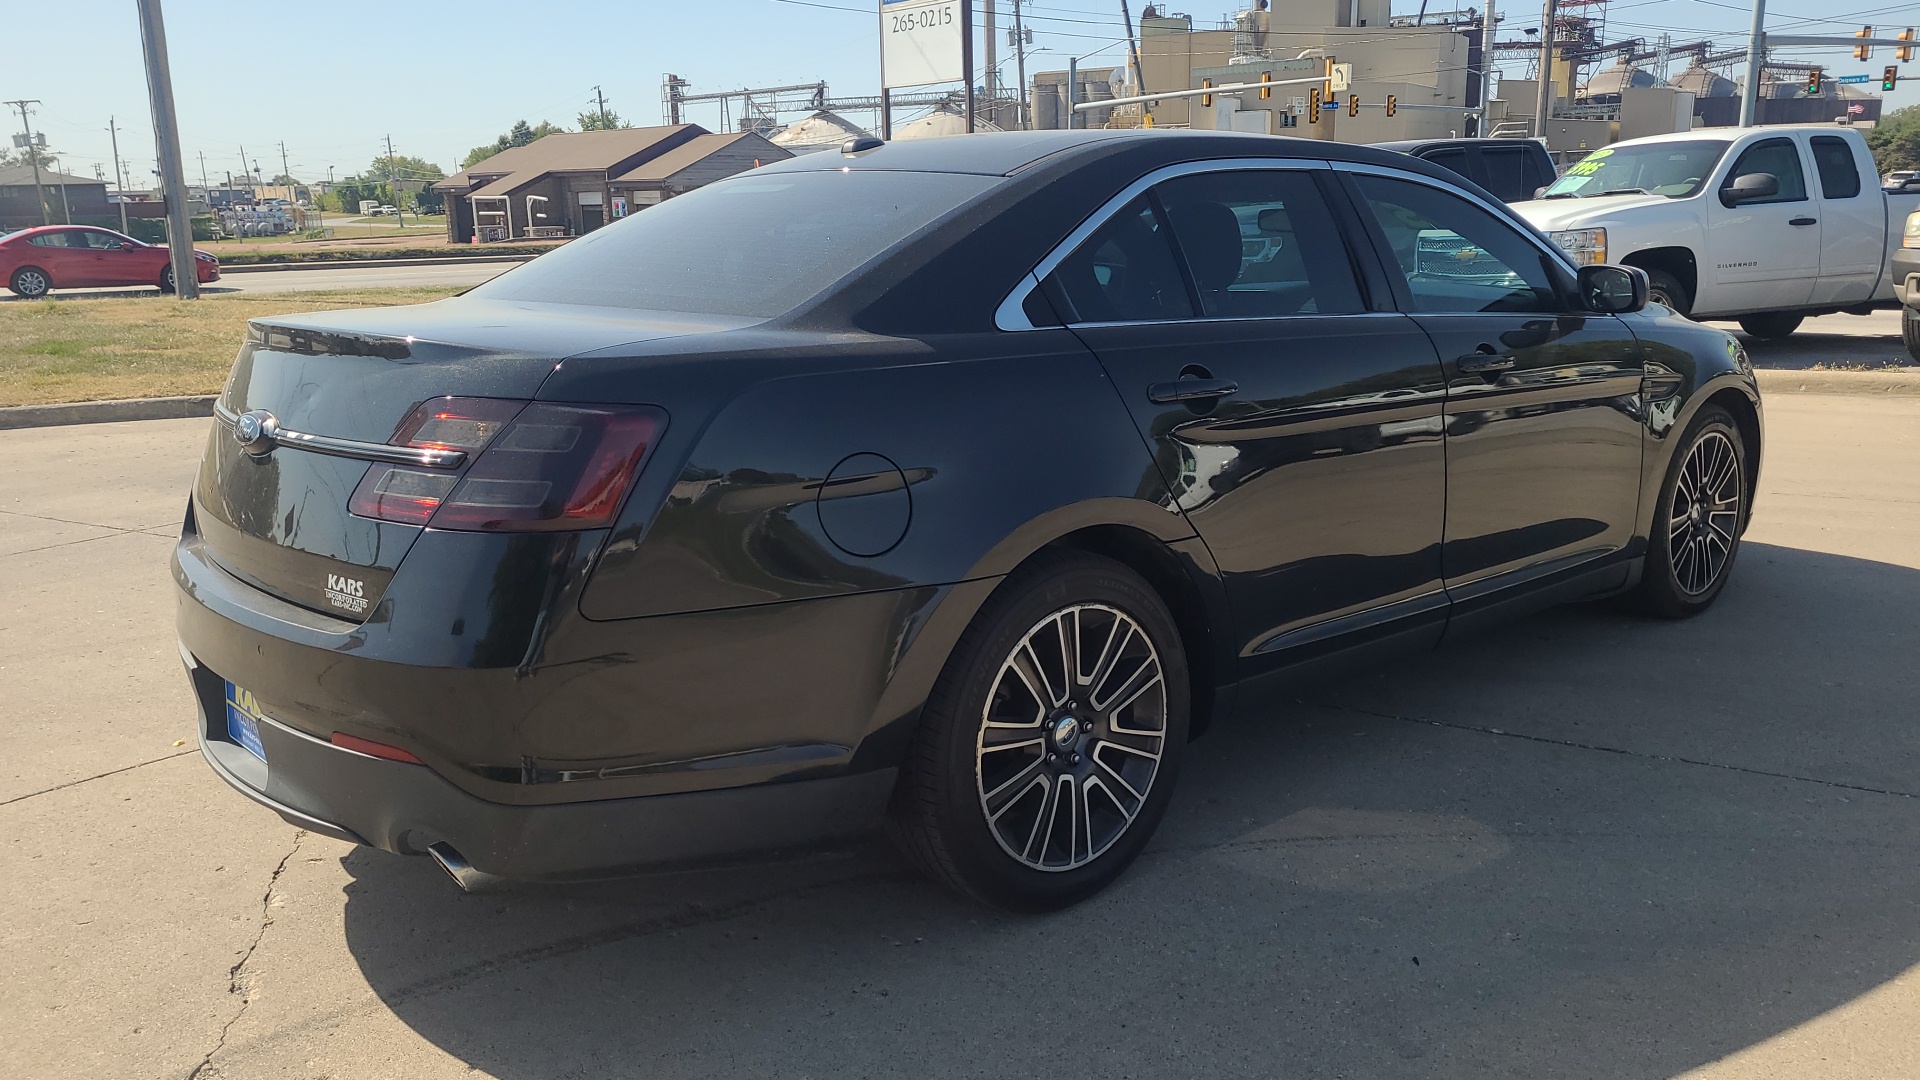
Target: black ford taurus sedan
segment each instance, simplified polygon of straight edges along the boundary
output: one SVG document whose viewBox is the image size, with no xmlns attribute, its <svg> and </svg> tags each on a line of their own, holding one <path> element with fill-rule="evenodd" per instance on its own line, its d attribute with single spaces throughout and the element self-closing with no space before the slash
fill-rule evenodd
<svg viewBox="0 0 1920 1080">
<path fill-rule="evenodd" d="M 182 649 L 198 700 L 203 755 L 228 784 L 306 829 L 395 852 L 433 855 L 458 878 L 562 879 L 795 848 L 884 826 L 931 877 L 995 905 L 1037 911 L 1081 900 L 1114 879 L 1149 839 L 1172 794 L 1185 744 L 1205 723 L 1301 671 L 1383 650 L 1414 648 L 1544 604 L 1622 594 L 1664 618 L 1702 611 L 1725 585 L 1748 516 L 1761 447 L 1760 399 L 1744 352 L 1732 337 L 1649 307 L 1639 271 L 1574 265 L 1495 200 L 1453 173 L 1398 154 L 1294 139 L 1210 133 L 1035 132 L 846 148 L 761 168 L 643 211 L 457 297 L 428 305 L 255 320 L 224 390 L 174 561 Z"/>
</svg>

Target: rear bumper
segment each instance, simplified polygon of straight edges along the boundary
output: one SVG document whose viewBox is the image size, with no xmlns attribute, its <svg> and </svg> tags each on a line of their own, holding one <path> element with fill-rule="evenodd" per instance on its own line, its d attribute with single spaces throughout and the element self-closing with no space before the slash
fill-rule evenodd
<svg viewBox="0 0 1920 1080">
<path fill-rule="evenodd" d="M 431 845 L 448 844 L 475 870 L 509 879 L 558 880 L 606 875 L 630 870 L 706 863 L 810 846 L 871 831 L 878 824 L 894 783 L 895 769 L 882 769 L 829 778 L 663 795 L 532 806 L 497 804 L 469 795 L 424 766 L 399 763 L 346 750 L 270 720 L 259 724 L 265 762 L 230 739 L 225 728 L 224 679 L 187 657 L 199 714 L 199 746 L 212 771 L 242 794 L 308 831 L 401 854 L 423 854 Z"/>
</svg>

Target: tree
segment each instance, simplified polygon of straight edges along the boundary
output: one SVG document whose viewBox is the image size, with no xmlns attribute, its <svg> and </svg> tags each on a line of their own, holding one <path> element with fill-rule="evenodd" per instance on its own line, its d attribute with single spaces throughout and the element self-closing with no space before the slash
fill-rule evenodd
<svg viewBox="0 0 1920 1080">
<path fill-rule="evenodd" d="M 1875 127 L 1864 134 L 1874 156 L 1877 168 L 1882 176 L 1898 169 L 1920 169 L 1920 106 L 1909 106 L 1883 116 Z"/>
<path fill-rule="evenodd" d="M 624 120 L 613 109 L 606 109 L 604 123 L 600 110 L 591 110 L 578 114 L 577 123 L 581 131 L 606 130 L 632 128 L 632 123 Z"/>
<path fill-rule="evenodd" d="M 54 157 L 45 147 L 15 148 L 0 146 L 0 167 L 21 166 L 29 166 L 37 157 L 40 168 L 44 171 L 53 171 Z"/>
<path fill-rule="evenodd" d="M 508 132 L 500 136 L 492 143 L 476 147 L 467 154 L 461 165 L 461 169 L 467 169 L 487 158 L 511 148 L 527 145 L 549 134 L 559 133 L 568 130 L 544 120 L 537 126 L 530 126 L 524 119 L 516 122 Z"/>
<path fill-rule="evenodd" d="M 446 174 L 438 165 L 417 157 L 408 155 L 396 155 L 391 159 L 383 155 L 375 158 L 369 166 L 364 175 L 377 180 L 384 181 L 395 179 L 434 182 L 445 178 Z"/>
</svg>

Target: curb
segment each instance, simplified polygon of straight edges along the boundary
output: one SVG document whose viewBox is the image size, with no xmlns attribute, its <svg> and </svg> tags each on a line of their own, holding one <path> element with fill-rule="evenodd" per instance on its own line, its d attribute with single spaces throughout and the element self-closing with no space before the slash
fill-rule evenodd
<svg viewBox="0 0 1920 1080">
<path fill-rule="evenodd" d="M 219 269 L 222 277 L 237 273 L 368 267 L 418 267 L 451 265 L 525 262 L 537 257 L 530 255 L 497 255 L 414 259 L 371 259 L 316 260 L 292 262 L 250 263 L 229 266 L 223 263 Z"/>
<path fill-rule="evenodd" d="M 143 420 L 205 417 L 213 415 L 214 395 L 129 399 L 0 408 L 0 430 L 18 429 Z"/>
</svg>

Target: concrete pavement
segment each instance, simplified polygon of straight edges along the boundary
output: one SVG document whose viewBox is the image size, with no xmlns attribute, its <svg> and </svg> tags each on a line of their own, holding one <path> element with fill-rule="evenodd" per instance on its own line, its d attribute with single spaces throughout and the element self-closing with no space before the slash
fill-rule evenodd
<svg viewBox="0 0 1920 1080">
<path fill-rule="evenodd" d="M 1920 610 L 1920 401 L 1782 394 L 1768 402 L 1769 446 L 1756 518 L 1733 583 L 1713 612 L 1684 624 L 1649 624 L 1601 606 L 1563 609 L 1269 705 L 1195 743 L 1171 814 L 1149 851 L 1112 891 L 1050 918 L 1003 918 L 946 897 L 877 846 L 781 865 L 574 887 L 463 895 L 433 866 L 302 834 L 225 789 L 189 751 L 191 706 L 173 647 L 165 558 L 207 423 L 187 420 L 0 433 L 0 911 L 0 1057 L 31 1077 L 903 1076 L 1594 1077 L 1913 1077 L 1920 1069 L 1920 737 L 1913 611 Z"/>
</svg>

